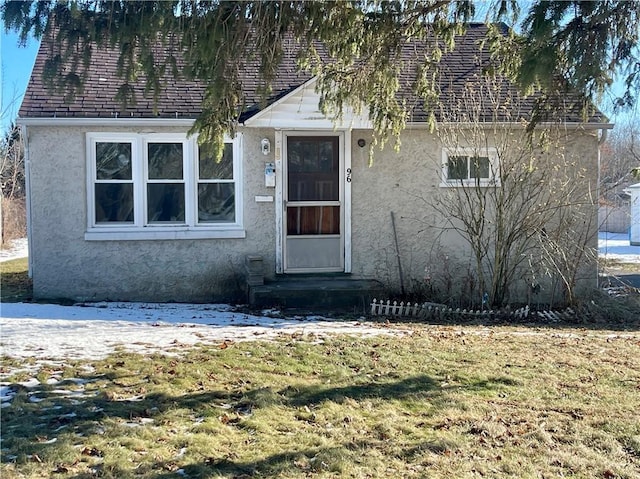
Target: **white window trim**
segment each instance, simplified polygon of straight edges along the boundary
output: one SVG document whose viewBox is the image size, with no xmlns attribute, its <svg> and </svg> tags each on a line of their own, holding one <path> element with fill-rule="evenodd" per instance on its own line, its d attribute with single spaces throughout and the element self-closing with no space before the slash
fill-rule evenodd
<svg viewBox="0 0 640 479">
<path fill-rule="evenodd" d="M 135 226 L 145 226 L 149 228 L 160 228 L 183 227 L 190 223 L 193 218 L 195 202 L 189 200 L 189 193 L 193 185 L 193 157 L 194 155 L 192 142 L 187 139 L 185 135 L 179 134 L 155 134 L 140 135 L 142 149 L 139 158 L 144 161 L 133 161 L 134 165 L 142 168 L 142 175 L 138 177 L 142 179 L 142 188 L 135 188 L 136 181 L 133 186 L 142 197 L 140 202 L 136 203 L 134 198 L 134 204 L 140 204 L 142 208 L 142 216 L 134 215 L 142 223 Z M 185 191 L 185 219 L 184 224 L 177 222 L 173 223 L 166 222 L 150 223 L 148 218 L 147 197 L 144 190 L 150 184 L 183 184 Z M 183 166 L 182 170 L 183 176 L 182 180 L 176 179 L 149 179 L 149 168 L 147 155 L 148 147 L 150 143 L 181 143 L 183 146 Z"/>
<path fill-rule="evenodd" d="M 234 139 L 225 136 L 225 141 L 233 144 L 233 176 L 235 188 L 235 223 L 198 223 L 197 217 L 198 157 L 197 138 L 180 133 L 168 133 L 164 134 L 152 133 L 146 134 L 99 132 L 89 132 L 86 137 L 87 185 L 87 229 L 85 233 L 85 240 L 92 241 L 127 240 L 219 239 L 230 238 L 246 238 L 246 232 L 243 226 L 242 158 L 242 135 L 238 133 Z M 134 185 L 134 224 L 95 224 L 95 193 L 94 184 L 96 176 L 95 143 L 100 141 L 113 142 L 132 142 L 132 177 Z M 145 194 L 147 171 L 145 160 L 146 145 L 151 142 L 164 142 L 183 143 L 183 178 L 185 186 L 185 224 L 146 224 L 147 207 Z"/>
<path fill-rule="evenodd" d="M 439 186 L 444 188 L 469 187 L 500 187 L 500 177 L 498 156 L 496 148 L 488 148 L 480 149 L 468 147 L 460 147 L 456 148 L 442 148 L 441 176 L 441 181 Z M 454 180 L 448 179 L 448 160 L 450 156 L 486 156 L 489 158 L 490 178 L 477 180 L 478 179 Z"/>
</svg>

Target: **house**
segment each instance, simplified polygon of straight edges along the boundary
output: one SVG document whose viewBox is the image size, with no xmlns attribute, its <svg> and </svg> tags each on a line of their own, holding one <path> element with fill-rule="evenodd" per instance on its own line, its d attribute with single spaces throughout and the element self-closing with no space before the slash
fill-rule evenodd
<svg viewBox="0 0 640 479">
<path fill-rule="evenodd" d="M 626 188 L 612 198 L 601 198 L 598 213 L 599 230 L 603 232 L 618 233 L 627 233 L 631 225 L 631 202 L 630 195 Z"/>
<path fill-rule="evenodd" d="M 631 197 L 630 206 L 630 216 L 631 218 L 629 232 L 631 246 L 640 246 L 640 183 L 636 183 L 628 187 L 627 191 Z"/>
<path fill-rule="evenodd" d="M 254 71 L 245 73 L 246 110 L 241 114 L 237 135 L 226 139 L 223 159 L 217 164 L 201 154 L 196 138 L 186 135 L 200 109 L 202 86 L 170 78 L 157 104 L 143 95 L 144 84 L 135 84 L 138 102 L 124 107 L 116 101 L 116 55 L 106 49 L 95 51 L 83 93 L 66 103 L 64 94 L 48 91 L 41 77 L 48 50 L 42 45 L 18 116 L 27 138 L 30 265 L 35 298 L 71 298 L 75 300 L 215 301 L 244 300 L 249 283 L 312 275 L 378 281 L 389 291 L 419 289 L 432 280 L 461 290 L 469 269 L 470 246 L 458 232 L 433 227 L 439 215 L 429 207 L 428 199 L 479 179 L 483 187 L 497 187 L 493 148 L 479 155 L 468 151 L 471 145 L 448 146 L 437 133 L 429 130 L 425 113 L 405 88 L 400 92 L 415 104 L 398 152 L 391 147 L 375 151 L 371 167 L 368 153 L 373 134 L 367 114 L 348 114 L 338 122 L 320 113 L 312 76 L 295 70 L 295 53 L 288 49 L 267 103 L 260 101 L 260 81 Z M 442 125 L 470 125 L 471 107 L 462 103 L 466 86 L 477 83 L 485 54 L 479 55 L 478 42 L 486 33 L 485 26 L 472 24 L 453 52 L 446 54 L 441 64 Z M 561 127 L 563 152 L 592 174 L 582 181 L 595 192 L 599 135 L 612 126 L 597 115 L 585 122 L 579 112 L 567 108 Z M 488 103 L 475 112 L 481 120 L 499 111 L 499 131 L 523 131 L 518 120 L 531 114 L 532 99 L 522 99 L 517 113 Z M 581 277 L 587 286 L 595 285 L 596 273 L 592 264 Z M 597 224 L 596 207 L 591 210 Z"/>
</svg>

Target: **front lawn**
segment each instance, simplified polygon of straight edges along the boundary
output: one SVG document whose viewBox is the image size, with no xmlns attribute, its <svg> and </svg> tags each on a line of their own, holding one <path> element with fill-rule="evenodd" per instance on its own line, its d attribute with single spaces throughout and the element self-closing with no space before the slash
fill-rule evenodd
<svg viewBox="0 0 640 479">
<path fill-rule="evenodd" d="M 465 329 L 417 325 L 413 337 L 367 339 L 343 337 L 315 341 L 297 336 L 272 342 L 225 343 L 192 348 L 175 357 L 119 353 L 104 360 L 42 366 L 28 387 L 15 385 L 31 378 L 19 371 L 7 379 L 16 395 L 1 411 L 2 449 L 0 477 L 9 478 L 278 478 L 340 477 L 357 478 L 559 478 L 640 478 L 640 334 L 597 331 L 469 327 Z M 20 366 L 14 360 L 4 359 L 6 367 Z"/>
<path fill-rule="evenodd" d="M 30 301 L 32 298 L 32 282 L 28 275 L 28 260 L 27 257 L 3 262 L 0 262 L 0 300 L 3 302 L 17 302 Z"/>
</svg>

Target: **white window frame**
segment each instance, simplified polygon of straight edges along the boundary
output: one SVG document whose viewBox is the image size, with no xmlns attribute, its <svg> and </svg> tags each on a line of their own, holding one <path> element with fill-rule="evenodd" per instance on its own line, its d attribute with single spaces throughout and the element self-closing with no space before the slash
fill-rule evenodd
<svg viewBox="0 0 640 479">
<path fill-rule="evenodd" d="M 242 137 L 240 133 L 234 138 L 225 137 L 225 143 L 233 144 L 233 174 L 235 209 L 235 222 L 198 223 L 198 146 L 196 137 L 190 137 L 182 133 L 132 133 L 88 132 L 86 137 L 87 181 L 87 229 L 84 240 L 146 240 L 191 239 L 246 238 L 246 233 L 243 226 L 242 155 Z M 96 142 L 126 142 L 132 144 L 132 180 L 134 187 L 134 220 L 132 224 L 118 223 L 96 223 L 95 209 L 96 157 Z M 147 184 L 153 181 L 148 181 L 147 160 L 147 147 L 148 143 L 183 143 L 183 183 L 185 187 L 185 221 L 180 223 L 147 223 Z"/>
<path fill-rule="evenodd" d="M 164 228 L 176 226 L 185 226 L 191 224 L 192 206 L 192 202 L 187 200 L 188 197 L 190 172 L 190 159 L 193 155 L 190 142 L 184 135 L 178 134 L 150 134 L 142 136 L 142 156 L 138 157 L 140 161 L 133 160 L 134 165 L 138 166 L 137 163 L 141 163 L 143 170 L 143 185 L 141 189 L 134 180 L 134 190 L 139 189 L 141 190 L 143 208 L 142 215 L 142 225 L 151 228 Z M 180 184 L 184 185 L 185 195 L 185 218 L 184 222 L 150 222 L 148 216 L 148 202 L 147 187 L 150 184 Z M 170 144 L 177 143 L 181 143 L 183 160 L 182 169 L 183 179 L 149 179 L 148 150 L 149 144 L 160 144 L 162 143 Z M 134 214 L 134 218 L 137 222 L 139 215 Z M 137 204 L 134 195 L 134 205 Z M 135 213 L 139 213 L 136 207 Z"/>
<path fill-rule="evenodd" d="M 495 187 L 500 186 L 499 164 L 497 150 L 496 148 L 487 148 L 481 149 L 466 147 L 460 147 L 456 148 L 442 148 L 441 179 L 440 187 Z M 483 178 L 479 179 L 473 178 L 469 178 L 462 180 L 448 179 L 448 170 L 449 158 L 455 156 L 478 157 L 489 157 L 489 178 Z"/>
</svg>

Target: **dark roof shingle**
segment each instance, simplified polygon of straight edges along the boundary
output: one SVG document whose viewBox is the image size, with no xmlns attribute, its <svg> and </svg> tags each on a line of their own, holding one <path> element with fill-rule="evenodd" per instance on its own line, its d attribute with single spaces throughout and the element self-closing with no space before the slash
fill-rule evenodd
<svg viewBox="0 0 640 479">
<path fill-rule="evenodd" d="M 204 89 L 203 82 L 185 80 L 166 74 L 163 78 L 164 86 L 156 103 L 152 94 L 145 95 L 145 77 L 141 77 L 131 84 L 135 93 L 136 103 L 125 107 L 115 99 L 122 81 L 117 75 L 118 52 L 110 49 L 96 49 L 93 53 L 83 91 L 67 103 L 64 93 L 51 91 L 45 84 L 42 75 L 49 50 L 44 39 L 36 58 L 33 71 L 19 113 L 20 118 L 161 118 L 194 119 L 200 115 Z M 438 83 L 440 107 L 435 111 L 438 121 L 461 121 L 469 111 L 468 99 L 470 90 L 479 88 L 483 81 L 483 69 L 492 63 L 487 48 L 480 50 L 480 44 L 487 34 L 487 26 L 480 24 L 470 24 L 465 34 L 457 38 L 455 49 L 444 55 L 439 66 Z M 265 99 L 261 96 L 264 82 L 259 78 L 257 62 L 249 60 L 244 63 L 241 73 L 244 91 L 245 107 L 240 119 L 244 120 L 311 79 L 311 74 L 297 70 L 296 45 L 292 39 L 286 39 L 284 46 L 284 56 L 271 87 L 271 94 Z M 503 106 L 503 122 L 530 118 L 536 97 L 522 98 L 513 84 L 502 78 L 497 89 L 497 100 L 487 101 L 478 106 L 481 119 L 495 118 L 496 103 Z M 413 42 L 406 45 L 401 52 L 402 69 L 399 96 L 410 106 L 409 121 L 422 122 L 427 120 L 423 101 L 414 94 L 415 72 L 421 57 L 420 49 L 428 48 L 426 43 Z M 583 121 L 582 110 L 578 102 L 563 98 L 568 103 L 564 115 L 565 121 L 578 122 Z M 604 121 L 604 117 L 598 111 L 588 120 L 595 122 Z M 514 99 L 518 99 L 518 111 L 514 111 Z"/>
</svg>

